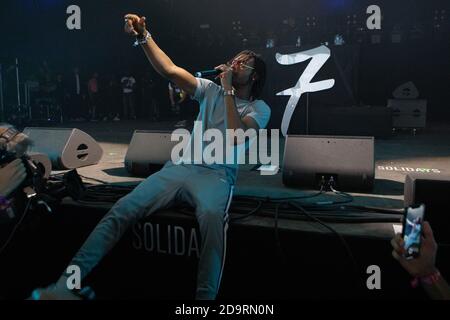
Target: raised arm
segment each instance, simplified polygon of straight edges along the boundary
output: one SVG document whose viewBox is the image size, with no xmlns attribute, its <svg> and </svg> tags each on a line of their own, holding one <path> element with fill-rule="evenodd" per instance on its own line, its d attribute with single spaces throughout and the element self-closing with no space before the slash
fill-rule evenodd
<svg viewBox="0 0 450 320">
<path fill-rule="evenodd" d="M 127 14 L 125 17 L 125 32 L 138 38 L 139 42 L 152 66 L 159 74 L 173 82 L 179 87 L 191 95 L 194 95 L 197 85 L 197 81 L 193 75 L 192 75 L 184 69 L 177 66 L 172 61 L 159 47 L 150 35 L 146 27 L 146 18 L 133 14 Z"/>
</svg>

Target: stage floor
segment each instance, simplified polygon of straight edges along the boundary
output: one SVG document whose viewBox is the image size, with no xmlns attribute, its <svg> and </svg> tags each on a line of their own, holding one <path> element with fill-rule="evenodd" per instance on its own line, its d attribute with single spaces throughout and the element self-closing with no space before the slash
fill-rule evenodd
<svg viewBox="0 0 450 320">
<path fill-rule="evenodd" d="M 351 193 L 354 197 L 354 204 L 387 208 L 403 208 L 403 188 L 406 175 L 411 171 L 428 171 L 438 176 L 450 175 L 450 126 L 434 125 L 427 129 L 414 135 L 409 131 L 395 132 L 392 137 L 387 139 L 375 139 L 375 187 L 371 193 Z M 125 170 L 123 161 L 134 130 L 174 130 L 174 122 L 163 122 L 153 123 L 145 121 L 123 121 L 121 122 L 104 122 L 72 123 L 62 127 L 74 127 L 86 132 L 99 142 L 104 152 L 101 162 L 95 165 L 77 169 L 79 174 L 107 182 L 123 184 L 138 183 L 142 178 L 133 177 Z M 288 188 L 282 184 L 281 173 L 270 176 L 261 176 L 258 171 L 251 170 L 255 165 L 241 165 L 236 188 L 236 195 L 251 195 L 277 197 L 291 196 L 311 193 L 314 190 L 303 190 Z M 284 141 L 280 141 L 280 162 L 282 163 Z"/>
</svg>

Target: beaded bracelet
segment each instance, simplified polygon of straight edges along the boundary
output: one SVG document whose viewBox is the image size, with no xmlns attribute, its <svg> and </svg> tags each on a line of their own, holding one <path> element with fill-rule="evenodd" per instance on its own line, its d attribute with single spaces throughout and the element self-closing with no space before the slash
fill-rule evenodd
<svg viewBox="0 0 450 320">
<path fill-rule="evenodd" d="M 151 36 L 150 32 L 146 30 L 146 34 L 145 36 L 141 35 L 136 37 L 136 41 L 134 42 L 133 46 L 136 46 L 135 47 L 141 44 L 146 44 L 149 38 L 151 38 Z"/>
<path fill-rule="evenodd" d="M 433 273 L 426 276 L 420 277 L 416 277 L 412 280 L 411 285 L 414 289 L 415 288 L 418 286 L 419 282 L 423 284 L 430 285 L 432 285 L 438 282 L 441 277 L 439 270 L 438 270 Z"/>
</svg>

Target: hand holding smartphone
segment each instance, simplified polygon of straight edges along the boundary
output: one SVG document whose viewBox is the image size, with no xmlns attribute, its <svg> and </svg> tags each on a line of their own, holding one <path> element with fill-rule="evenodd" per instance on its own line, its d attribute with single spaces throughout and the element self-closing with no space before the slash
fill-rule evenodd
<svg viewBox="0 0 450 320">
<path fill-rule="evenodd" d="M 404 241 L 405 255 L 405 259 L 414 259 L 420 255 L 420 251 L 422 232 L 422 226 L 424 219 L 425 209 L 425 205 L 421 204 L 420 206 L 416 207 L 409 207 L 405 209 L 405 215 L 403 221 L 403 228 L 402 237 Z"/>
</svg>

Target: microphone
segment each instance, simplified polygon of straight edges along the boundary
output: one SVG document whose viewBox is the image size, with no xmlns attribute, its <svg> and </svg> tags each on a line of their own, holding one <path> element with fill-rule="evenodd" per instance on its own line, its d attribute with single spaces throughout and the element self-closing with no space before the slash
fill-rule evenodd
<svg viewBox="0 0 450 320">
<path fill-rule="evenodd" d="M 195 73 L 195 77 L 202 78 L 210 77 L 214 77 L 218 75 L 223 72 L 221 70 L 211 69 L 213 70 L 208 70 L 200 71 Z"/>
</svg>

